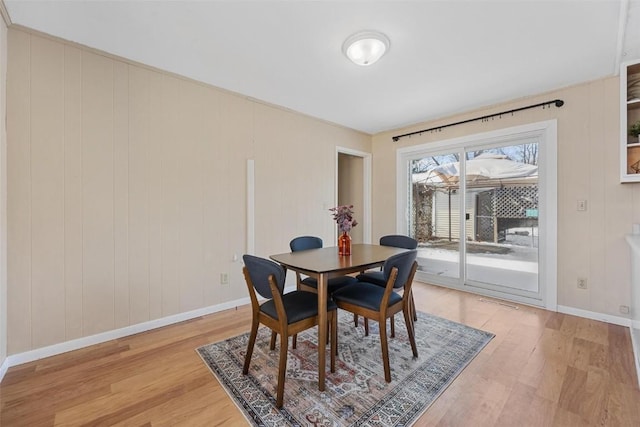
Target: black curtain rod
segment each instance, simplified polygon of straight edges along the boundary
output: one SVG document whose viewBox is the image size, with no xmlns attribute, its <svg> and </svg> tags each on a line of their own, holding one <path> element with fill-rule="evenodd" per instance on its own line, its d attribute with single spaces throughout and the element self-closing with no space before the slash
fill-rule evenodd
<svg viewBox="0 0 640 427">
<path fill-rule="evenodd" d="M 436 130 L 439 131 L 445 128 L 480 120 L 486 121 L 490 118 L 496 117 L 534 108 L 541 107 L 545 108 L 552 104 L 559 108 L 564 105 L 564 101 L 559 99 L 549 101 L 540 103 L 506 111 L 466 120 L 457 122 L 422 130 L 391 137 L 393 141 L 396 142 L 401 138 Z"/>
</svg>

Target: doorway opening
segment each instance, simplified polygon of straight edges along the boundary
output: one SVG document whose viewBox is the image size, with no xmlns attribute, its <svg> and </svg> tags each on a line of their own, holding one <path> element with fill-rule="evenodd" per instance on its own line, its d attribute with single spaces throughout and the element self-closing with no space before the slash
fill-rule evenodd
<svg viewBox="0 0 640 427">
<path fill-rule="evenodd" d="M 350 235 L 352 239 L 352 243 L 371 243 L 371 237 L 371 154 L 337 146 L 336 167 L 336 205 L 352 205 L 358 225 L 351 230 Z"/>
</svg>

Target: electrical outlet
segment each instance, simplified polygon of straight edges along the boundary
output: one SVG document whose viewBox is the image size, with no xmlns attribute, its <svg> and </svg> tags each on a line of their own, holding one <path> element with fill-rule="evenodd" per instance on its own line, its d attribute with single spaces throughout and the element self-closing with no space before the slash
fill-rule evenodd
<svg viewBox="0 0 640 427">
<path fill-rule="evenodd" d="M 619 310 L 621 314 L 629 314 L 629 306 L 624 305 L 620 305 Z"/>
<path fill-rule="evenodd" d="M 578 278 L 577 281 L 577 287 L 580 289 L 587 289 L 587 279 L 585 278 Z"/>
<path fill-rule="evenodd" d="M 578 200 L 577 203 L 577 211 L 586 211 L 587 209 L 587 201 L 585 200 Z"/>
<path fill-rule="evenodd" d="M 225 285 L 229 283 L 228 273 L 221 273 L 220 276 L 220 284 Z"/>
</svg>

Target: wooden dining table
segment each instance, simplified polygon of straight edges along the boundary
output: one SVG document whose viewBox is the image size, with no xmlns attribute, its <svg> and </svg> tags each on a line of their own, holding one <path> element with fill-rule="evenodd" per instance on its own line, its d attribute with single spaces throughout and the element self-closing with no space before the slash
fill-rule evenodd
<svg viewBox="0 0 640 427">
<path fill-rule="evenodd" d="M 318 313 L 318 387 L 320 391 L 325 391 L 325 371 L 327 331 L 327 301 L 328 297 L 327 284 L 330 278 L 358 272 L 383 265 L 387 258 L 406 251 L 406 249 L 372 244 L 352 244 L 351 256 L 339 256 L 337 247 L 328 247 L 273 255 L 269 257 L 274 261 L 280 264 L 287 269 L 299 272 L 310 277 L 314 277 L 317 281 Z"/>
</svg>

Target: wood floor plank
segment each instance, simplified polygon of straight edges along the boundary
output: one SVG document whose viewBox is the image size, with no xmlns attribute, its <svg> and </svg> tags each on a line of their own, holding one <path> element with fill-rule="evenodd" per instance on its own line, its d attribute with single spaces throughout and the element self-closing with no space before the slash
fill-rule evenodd
<svg viewBox="0 0 640 427">
<path fill-rule="evenodd" d="M 575 337 L 596 343 L 599 343 L 604 345 L 608 344 L 608 340 L 609 332 L 607 323 L 589 319 L 581 319 L 583 320 L 576 325 Z"/>
<path fill-rule="evenodd" d="M 599 349 L 603 348 L 604 346 L 582 338 L 574 337 L 569 357 L 569 365 L 578 369 L 585 370 L 585 371 L 589 369 L 591 365 L 592 354 L 595 353 L 597 354 Z"/>
<path fill-rule="evenodd" d="M 522 383 L 516 383 L 509 394 L 509 397 L 494 425 L 503 426 L 539 427 L 552 426 L 556 408 L 554 403 L 537 395 L 535 388 Z"/>
<path fill-rule="evenodd" d="M 181 426 L 189 427 L 194 426 L 244 426 L 248 423 L 232 402 L 227 397 L 226 393 L 222 388 L 212 387 L 210 383 L 200 388 L 195 389 L 169 401 L 141 413 L 137 416 L 114 425 L 119 426 L 137 426 L 142 421 L 149 420 L 153 426 L 170 426 L 174 427 Z M 216 402 L 215 406 L 212 402 Z"/>
<path fill-rule="evenodd" d="M 177 398 L 195 389 L 202 387 L 210 382 L 210 378 L 203 376 L 201 370 L 190 372 L 184 372 L 178 377 L 172 377 L 167 379 L 161 378 L 151 383 L 141 384 L 126 391 L 114 392 L 107 396 L 102 396 L 96 399 L 92 399 L 56 414 L 56 424 L 65 425 L 76 425 L 81 424 L 89 426 L 111 425 L 130 418 L 150 408 L 154 408 L 163 404 L 172 399 Z M 91 420 L 86 422 L 81 422 L 85 419 Z"/>
<path fill-rule="evenodd" d="M 640 426 L 640 392 L 637 386 L 633 386 L 618 382 L 612 379 L 609 385 L 610 394 L 607 406 L 606 419 L 607 423 L 599 425 L 625 426 Z"/>
<path fill-rule="evenodd" d="M 591 421 L 583 418 L 573 412 L 567 411 L 561 408 L 557 408 L 555 413 L 553 422 L 552 426 L 583 427 L 589 427 L 595 425 L 591 423 Z"/>
<path fill-rule="evenodd" d="M 546 328 L 551 329 L 560 330 L 565 315 L 560 313 L 550 313 L 550 314 L 545 325 Z"/>
<path fill-rule="evenodd" d="M 414 283 L 414 296 L 417 309 L 493 333 L 497 335 L 418 420 L 415 426 L 640 426 L 640 397 L 628 328 L 524 306 L 511 307 L 493 299 L 421 283 Z M 0 426 L 7 426 L 159 426 L 246 426 L 247 421 L 194 350 L 198 347 L 249 331 L 251 313 L 249 306 L 243 306 L 71 352 L 10 368 L 0 386 Z"/>
<path fill-rule="evenodd" d="M 605 371 L 597 369 L 593 370 L 590 369 L 587 374 L 587 378 L 586 387 L 584 391 L 585 395 L 580 409 L 580 413 L 585 419 L 594 420 L 604 419 L 607 408 L 610 393 L 609 384 L 609 374 Z"/>
<path fill-rule="evenodd" d="M 536 386 L 536 394 L 540 397 L 551 401 L 556 404 L 559 401 L 563 386 L 563 382 L 567 369 L 568 365 L 564 363 L 558 362 L 551 360 L 545 360 L 539 380 Z"/>
<path fill-rule="evenodd" d="M 632 352 L 625 351 L 625 349 L 631 347 L 631 338 L 627 328 L 621 328 L 615 325 L 608 325 L 608 344 L 611 372 L 613 379 L 621 383 L 631 385 L 637 385 L 634 376 L 636 371 Z"/>
</svg>

